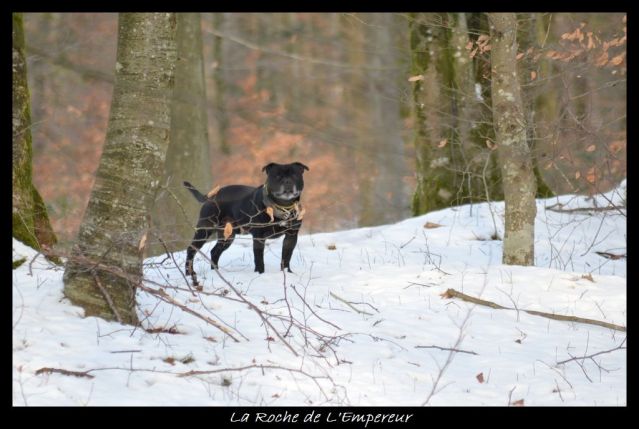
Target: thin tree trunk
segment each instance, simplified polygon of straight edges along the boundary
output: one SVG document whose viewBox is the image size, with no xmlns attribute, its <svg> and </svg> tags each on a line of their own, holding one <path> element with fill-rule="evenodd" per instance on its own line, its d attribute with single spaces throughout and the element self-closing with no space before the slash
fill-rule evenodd
<svg viewBox="0 0 639 429">
<path fill-rule="evenodd" d="M 23 18 L 21 13 L 13 13 L 12 41 L 13 45 L 12 52 L 13 63 L 12 72 L 13 95 L 12 116 L 12 236 L 38 251 L 42 245 L 52 246 L 57 240 L 50 224 L 46 208 L 42 199 L 32 181 L 32 140 L 31 129 L 30 96 L 27 78 L 27 68 L 23 27 Z"/>
<path fill-rule="evenodd" d="M 198 188 L 208 189 L 212 184 L 208 134 L 201 25 L 200 13 L 178 13 L 177 18 L 177 45 L 178 59 L 175 71 L 175 84 L 171 108 L 171 128 L 170 143 L 166 158 L 163 180 L 152 211 L 153 233 L 163 239 L 164 244 L 149 236 L 149 255 L 157 255 L 166 252 L 164 245 L 171 251 L 185 249 L 192 239 L 196 217 L 201 205 L 181 186 L 184 179 L 196 184 Z"/>
<path fill-rule="evenodd" d="M 399 82 L 395 71 L 381 70 L 385 67 L 399 66 L 399 61 L 397 37 L 403 34 L 394 15 L 387 13 L 377 13 L 372 15 L 371 24 L 374 29 L 369 39 L 373 42 L 376 52 L 369 55 L 370 59 L 367 63 L 371 68 L 367 98 L 370 112 L 369 122 L 375 125 L 372 136 L 374 142 L 378 172 L 373 183 L 377 210 L 375 224 L 383 224 L 398 221 L 406 217 L 408 211 L 407 194 L 403 178 L 406 172 L 404 143 L 402 137 L 402 127 Z"/>
<path fill-rule="evenodd" d="M 149 225 L 149 215 L 162 174 L 170 135 L 170 109 L 176 59 L 176 18 L 174 13 L 122 13 L 119 17 L 118 43 L 115 84 L 105 144 L 96 179 L 74 249 L 64 275 L 64 294 L 71 302 L 84 308 L 86 314 L 131 324 L 138 324 L 135 308 L 135 285 L 95 268 L 97 263 L 118 267 L 128 274 L 141 277 L 144 252 L 144 241 Z"/>
<path fill-rule="evenodd" d="M 231 150 L 228 138 L 229 121 L 226 102 L 226 94 L 228 83 L 228 79 L 229 72 L 223 71 L 229 58 L 226 54 L 228 49 L 226 41 L 221 37 L 213 35 L 213 42 L 212 46 L 213 56 L 213 65 L 211 74 L 214 83 L 212 92 L 213 106 L 213 128 L 215 132 L 212 138 L 215 145 L 220 148 L 222 153 L 226 155 L 230 154 Z M 214 30 L 224 33 L 226 30 L 228 18 L 225 13 L 212 13 L 212 23 Z"/>
<path fill-rule="evenodd" d="M 525 118 L 516 67 L 517 43 L 517 21 L 514 13 L 489 13 L 489 19 L 491 26 L 491 65 L 493 114 L 505 196 L 505 231 L 503 255 L 503 263 L 511 265 L 534 265 L 534 223 L 536 212 L 535 196 L 537 187 L 531 159 L 531 154 L 527 143 Z"/>
<path fill-rule="evenodd" d="M 441 62 L 441 49 L 442 39 L 445 39 L 445 29 L 440 25 L 433 25 L 439 21 L 437 14 L 423 13 L 411 13 L 409 23 L 411 62 L 412 94 L 414 122 L 414 140 L 416 159 L 416 188 L 412 200 L 412 211 L 415 216 L 437 209 L 449 206 L 454 195 L 455 171 L 451 168 L 452 156 L 452 147 L 444 136 L 446 126 L 441 112 L 446 110 L 444 93 L 446 85 L 440 85 L 443 80 Z"/>
</svg>

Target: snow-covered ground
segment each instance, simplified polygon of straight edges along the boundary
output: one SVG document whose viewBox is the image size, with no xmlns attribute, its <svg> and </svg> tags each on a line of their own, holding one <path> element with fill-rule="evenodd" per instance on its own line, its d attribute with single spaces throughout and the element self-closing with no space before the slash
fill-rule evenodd
<svg viewBox="0 0 639 429">
<path fill-rule="evenodd" d="M 535 310 L 626 325 L 626 260 L 605 255 L 626 255 L 626 217 L 617 210 L 572 210 L 618 204 L 625 196 L 625 181 L 617 190 L 594 198 L 567 196 L 537 201 L 536 267 L 502 266 L 501 241 L 493 240 L 495 223 L 503 236 L 503 202 L 451 208 L 386 226 L 301 236 L 292 261 L 293 274 L 279 272 L 280 238 L 267 244 L 265 275 L 253 273 L 251 239 L 242 235 L 221 258 L 220 274 L 262 313 L 271 326 L 265 325 L 261 317 L 214 273 L 201 255 L 196 256 L 196 268 L 205 292 L 191 295 L 181 274 L 186 252 L 174 253 L 177 267 L 170 258 L 160 257 L 146 260 L 146 286 L 157 289 L 163 283 L 165 292 L 179 302 L 225 326 L 240 342 L 234 341 L 213 326 L 144 292 L 138 292 L 139 314 L 146 328 L 170 328 L 174 333 L 152 333 L 92 317 L 83 318 L 83 311 L 63 298 L 62 272 L 19 242 L 13 241 L 14 260 L 26 256 L 27 262 L 13 271 L 13 404 L 18 405 L 418 405 L 626 405 L 626 332 L 582 323 L 552 320 L 522 311 Z M 516 310 L 496 309 L 442 296 L 448 288 Z M 87 373 L 91 378 L 46 371 L 35 374 L 42 367 Z M 202 249 L 207 255 L 212 243 Z"/>
</svg>

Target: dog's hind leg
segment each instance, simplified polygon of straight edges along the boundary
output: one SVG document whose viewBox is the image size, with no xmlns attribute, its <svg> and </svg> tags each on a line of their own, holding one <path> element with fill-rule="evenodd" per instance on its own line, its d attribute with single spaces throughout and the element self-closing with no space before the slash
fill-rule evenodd
<svg viewBox="0 0 639 429">
<path fill-rule="evenodd" d="M 234 228 L 229 236 L 226 231 L 217 231 L 217 241 L 215 245 L 211 251 L 211 268 L 214 270 L 218 269 L 218 262 L 220 257 L 222 253 L 230 247 L 233 242 L 235 237 L 236 231 Z"/>
<path fill-rule="evenodd" d="M 195 255 L 201 248 L 206 242 L 210 236 L 212 232 L 212 228 L 198 228 L 195 234 L 192 242 L 189 246 L 187 250 L 186 271 L 186 275 L 190 275 L 194 286 L 199 286 L 196 274 L 193 268 L 193 262 Z"/>
</svg>

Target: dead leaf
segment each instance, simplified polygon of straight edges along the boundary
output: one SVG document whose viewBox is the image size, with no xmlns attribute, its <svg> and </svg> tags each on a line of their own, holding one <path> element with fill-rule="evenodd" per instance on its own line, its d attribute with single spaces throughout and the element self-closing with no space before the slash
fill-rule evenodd
<svg viewBox="0 0 639 429">
<path fill-rule="evenodd" d="M 444 140 L 440 141 L 437 147 L 440 148 L 441 148 L 445 147 L 447 143 L 447 139 L 442 139 Z"/>
<path fill-rule="evenodd" d="M 609 147 L 612 152 L 616 153 L 625 148 L 626 142 L 625 140 L 619 140 L 609 143 Z"/>
<path fill-rule="evenodd" d="M 175 358 L 173 357 L 168 357 L 164 359 L 163 358 L 163 362 L 167 363 L 171 365 L 175 365 Z"/>
<path fill-rule="evenodd" d="M 516 60 L 520 60 L 522 57 L 523 59 L 524 53 L 522 52 L 520 53 L 518 53 L 516 57 Z"/>
<path fill-rule="evenodd" d="M 512 406 L 524 406 L 524 399 L 520 399 L 520 400 L 515 401 L 510 404 Z"/>
<path fill-rule="evenodd" d="M 418 75 L 407 78 L 410 83 L 411 82 L 419 81 L 424 79 L 424 75 Z"/>
<path fill-rule="evenodd" d="M 592 32 L 588 32 L 587 34 L 588 38 L 588 42 L 587 47 L 588 50 L 591 50 L 596 47 L 596 45 L 593 38 L 593 34 Z"/>
<path fill-rule="evenodd" d="M 330 250 L 336 250 L 336 245 L 334 244 L 329 244 L 328 246 L 327 244 L 327 249 Z"/>
<path fill-rule="evenodd" d="M 484 383 L 484 377 L 483 372 L 480 372 L 480 373 L 476 375 L 476 379 L 477 379 L 479 383 Z"/>
<path fill-rule="evenodd" d="M 611 59 L 609 63 L 611 65 L 616 66 L 620 65 L 623 61 L 625 57 L 625 53 L 623 53 L 621 54 L 616 56 Z"/>
<path fill-rule="evenodd" d="M 575 174 L 575 179 L 579 179 L 581 176 L 581 174 L 578 170 Z"/>
<path fill-rule="evenodd" d="M 536 71 L 531 71 L 531 80 L 535 80 L 537 76 L 537 75 Z"/>
<path fill-rule="evenodd" d="M 591 273 L 587 273 L 589 274 L 583 274 L 580 278 L 588 280 L 594 283 L 595 282 L 593 278 Z"/>
<path fill-rule="evenodd" d="M 229 222 L 227 222 L 224 228 L 224 239 L 226 240 L 232 235 L 233 229 L 232 224 Z"/>
<path fill-rule="evenodd" d="M 433 229 L 444 226 L 436 223 L 430 222 L 426 222 L 426 225 L 425 223 L 424 228 L 431 229 Z"/>
<path fill-rule="evenodd" d="M 596 147 L 593 143 L 592 145 L 591 145 L 586 148 L 586 152 L 591 152 L 595 151 Z"/>
<path fill-rule="evenodd" d="M 605 51 L 595 60 L 595 65 L 598 67 L 602 67 L 606 65 L 608 61 L 608 53 L 609 52 Z"/>
<path fill-rule="evenodd" d="M 586 180 L 590 183 L 593 184 L 596 182 L 597 178 L 596 172 L 594 167 L 593 167 L 589 169 L 586 176 Z"/>
<path fill-rule="evenodd" d="M 144 233 L 140 240 L 138 248 L 138 251 L 141 252 L 145 247 L 146 242 L 147 238 L 148 231 Z"/>
</svg>

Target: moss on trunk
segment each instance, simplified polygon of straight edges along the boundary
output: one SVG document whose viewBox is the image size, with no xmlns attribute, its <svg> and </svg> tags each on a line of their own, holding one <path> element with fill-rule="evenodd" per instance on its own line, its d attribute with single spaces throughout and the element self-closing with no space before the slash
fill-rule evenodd
<svg viewBox="0 0 639 429">
<path fill-rule="evenodd" d="M 12 54 L 12 82 L 13 86 L 12 127 L 12 236 L 36 250 L 41 250 L 41 246 L 53 246 L 57 240 L 50 224 L 45 204 L 32 181 L 32 145 L 30 103 L 30 96 L 27 79 L 27 71 L 22 14 L 14 12 L 13 17 L 12 40 L 13 45 Z"/>
<path fill-rule="evenodd" d="M 416 215 L 458 204 L 464 204 L 502 198 L 501 185 L 494 152 L 488 149 L 486 142 L 493 133 L 489 119 L 491 112 L 476 94 L 475 84 L 480 80 L 482 74 L 477 72 L 479 55 L 471 58 L 467 46 L 470 41 L 466 13 L 451 14 L 412 14 L 410 21 L 411 76 L 421 77 L 413 82 L 414 140 L 417 160 L 416 165 L 417 186 L 412 200 L 412 212 Z"/>
</svg>

